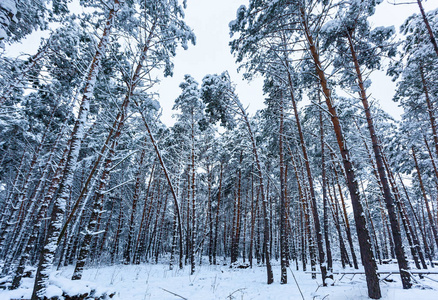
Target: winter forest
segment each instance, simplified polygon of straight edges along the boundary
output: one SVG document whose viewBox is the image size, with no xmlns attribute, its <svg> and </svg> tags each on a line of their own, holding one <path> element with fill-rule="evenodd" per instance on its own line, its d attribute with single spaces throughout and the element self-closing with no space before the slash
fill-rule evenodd
<svg viewBox="0 0 438 300">
<path fill-rule="evenodd" d="M 438 132 L 437 126 L 438 88 L 438 3 L 433 0 L 388 0 L 393 6 L 408 5 L 411 15 L 399 26 L 374 26 L 370 20 L 383 0 L 249 0 L 235 11 L 235 18 L 228 20 L 229 42 L 227 46 L 240 73 L 235 79 L 229 69 L 197 79 L 188 72 L 172 89 L 179 92 L 174 99 L 160 98 L 160 79 L 173 75 L 176 55 L 196 45 L 196 31 L 184 17 L 191 0 L 0 0 L 0 299 L 339 299 L 438 299 Z M 252 99 L 240 99 L 235 82 L 242 79 L 249 81 L 260 79 L 264 102 L 263 109 L 252 112 L 247 108 Z M 390 99 L 377 99 L 370 94 L 372 72 L 381 72 L 396 83 Z M 404 112 L 396 118 L 383 110 L 378 101 L 394 102 Z M 27 52 L 26 37 L 45 31 L 35 52 Z M 161 104 L 171 102 L 174 115 L 172 124 L 163 121 Z M 17 55 L 8 54 L 7 48 L 23 41 L 23 47 Z"/>
</svg>

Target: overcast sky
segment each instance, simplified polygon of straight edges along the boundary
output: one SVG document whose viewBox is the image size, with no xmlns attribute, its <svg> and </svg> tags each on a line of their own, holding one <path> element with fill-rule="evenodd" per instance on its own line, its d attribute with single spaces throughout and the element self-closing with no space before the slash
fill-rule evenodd
<svg viewBox="0 0 438 300">
<path fill-rule="evenodd" d="M 241 100 L 245 105 L 249 105 L 249 110 L 251 114 L 257 110 L 263 108 L 262 79 L 257 79 L 250 83 L 241 79 L 242 75 L 236 72 L 237 67 L 231 54 L 228 44 L 230 40 L 228 24 L 231 20 L 235 19 L 237 8 L 243 4 L 247 6 L 248 0 L 187 0 L 186 22 L 194 31 L 198 40 L 196 46 L 192 46 L 186 51 L 180 50 L 174 60 L 175 66 L 173 77 L 163 79 L 158 89 L 160 93 L 160 103 L 163 109 L 162 121 L 168 125 L 173 124 L 172 114 L 174 113 L 171 109 L 175 100 L 180 93 L 179 85 L 183 80 L 184 74 L 190 74 L 201 84 L 203 77 L 207 74 L 218 73 L 228 70 L 232 79 L 237 85 L 237 91 Z M 406 18 L 413 13 L 420 13 L 417 4 L 401 5 L 392 5 L 385 1 L 376 8 L 376 13 L 371 19 L 373 26 L 387 26 L 394 25 L 397 30 Z M 395 89 L 395 84 L 381 72 L 375 72 L 372 77 L 373 84 L 369 90 L 372 96 L 378 100 L 383 108 L 394 117 L 398 118 L 403 111 L 391 100 Z M 429 0 L 423 3 L 426 11 L 438 7 L 438 0 Z"/>
</svg>

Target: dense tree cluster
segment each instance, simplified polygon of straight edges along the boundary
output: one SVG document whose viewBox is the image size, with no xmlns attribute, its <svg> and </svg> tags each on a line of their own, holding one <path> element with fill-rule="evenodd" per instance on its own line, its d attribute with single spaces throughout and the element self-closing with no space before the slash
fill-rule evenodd
<svg viewBox="0 0 438 300">
<path fill-rule="evenodd" d="M 0 47 L 17 42 L 36 29 L 50 30 L 50 36 L 42 41 L 37 53 L 26 58 L 0 55 L 0 243 L 1 277 L 8 276 L 6 287 L 18 289 L 26 267 L 36 269 L 33 299 L 44 299 L 52 267 L 74 266 L 73 280 L 81 280 L 84 267 L 102 264 L 132 264 L 166 262 L 172 268 L 189 264 L 192 275 L 199 263 L 228 264 L 233 267 L 267 266 L 267 284 L 273 283 L 272 261 L 281 263 L 281 283 L 287 283 L 287 267 L 305 270 L 310 266 L 313 275 L 320 274 L 324 286 L 332 279 L 333 264 L 365 269 L 369 298 L 381 298 L 377 265 L 394 260 L 398 263 L 403 289 L 412 286 L 412 268 L 425 269 L 433 267 L 438 254 L 438 136 L 435 116 L 438 98 L 438 49 L 435 38 L 438 33 L 438 10 L 425 12 L 419 0 L 419 13 L 409 17 L 398 31 L 393 27 L 371 27 L 369 20 L 380 0 L 327 1 L 323 0 L 250 0 L 248 6 L 241 6 L 230 26 L 232 37 L 230 48 L 246 77 L 263 76 L 266 108 L 250 116 L 240 101 L 228 72 L 206 75 L 200 83 L 188 74 L 180 85 L 180 96 L 175 100 L 176 122 L 169 128 L 159 120 L 160 106 L 153 88 L 160 83 L 155 79 L 158 70 L 170 77 L 178 47 L 187 48 L 190 43 L 195 44 L 195 36 L 184 20 L 185 1 L 169 0 L 141 1 L 79 1 L 86 10 L 80 15 L 69 12 L 69 1 L 7 1 L 0 2 Z M 371 71 L 385 70 L 398 83 L 394 98 L 405 110 L 400 121 L 394 120 L 380 108 L 369 92 Z"/>
</svg>

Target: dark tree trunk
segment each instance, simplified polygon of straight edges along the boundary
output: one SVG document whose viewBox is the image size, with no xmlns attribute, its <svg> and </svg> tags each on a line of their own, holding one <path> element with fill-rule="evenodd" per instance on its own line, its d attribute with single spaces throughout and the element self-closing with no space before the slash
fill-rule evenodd
<svg viewBox="0 0 438 300">
<path fill-rule="evenodd" d="M 155 161 L 153 164 L 145 193 L 144 200 L 144 204 L 142 213 L 142 217 L 140 222 L 139 231 L 137 235 L 137 237 L 134 249 L 135 253 L 133 258 L 134 264 L 139 264 L 140 262 L 140 253 L 144 250 L 140 248 L 140 244 L 142 244 L 142 237 L 144 234 L 146 217 L 147 209 L 152 206 L 152 196 L 150 202 L 148 205 L 148 201 L 150 198 L 150 190 L 152 181 L 154 176 L 155 166 Z M 172 259 L 170 263 L 173 263 Z"/>
<path fill-rule="evenodd" d="M 429 221 L 429 224 L 433 234 L 433 237 L 438 248 L 438 233 L 433 217 L 430 207 L 429 203 L 423 182 L 415 151 L 414 147 L 412 147 L 412 153 L 414 160 L 418 178 L 420 186 L 421 191 L 426 209 Z"/>
<path fill-rule="evenodd" d="M 345 225 L 346 230 L 347 240 L 348 241 L 351 254 L 354 268 L 358 270 L 358 264 L 356 254 L 354 248 L 351 231 L 351 229 L 348 217 L 345 201 L 340 184 L 338 175 L 336 169 L 336 165 L 333 165 L 333 169 L 339 194 L 342 206 L 343 218 Z M 334 187 L 333 193 L 336 195 L 336 192 Z M 334 158 L 334 156 L 331 157 Z"/>
<path fill-rule="evenodd" d="M 422 4 L 422 0 L 417 0 L 418 5 L 424 22 L 426 27 L 432 44 L 435 51 L 438 57 L 438 45 L 428 20 L 423 7 Z"/>
<path fill-rule="evenodd" d="M 292 78 L 290 73 L 288 61 L 286 60 L 287 73 L 288 77 L 288 82 L 291 100 L 292 104 L 300 141 L 301 148 L 307 176 L 307 181 L 309 186 L 311 205 L 311 209 L 313 217 L 314 224 L 318 251 L 320 268 L 321 272 L 323 286 L 327 286 L 326 285 L 325 281 L 327 273 L 327 269 L 325 259 L 325 255 L 323 245 L 323 240 L 322 233 L 318 211 L 315 192 L 314 188 L 313 179 L 310 167 L 310 162 L 308 157 L 307 150 L 302 130 L 295 98 L 294 95 Z"/>
<path fill-rule="evenodd" d="M 331 119 L 339 148 L 342 156 L 347 179 L 347 183 L 350 193 L 356 225 L 356 229 L 360 245 L 362 262 L 364 266 L 368 289 L 368 296 L 373 299 L 381 299 L 381 294 L 377 272 L 377 267 L 372 250 L 369 234 L 367 228 L 362 205 L 360 199 L 360 195 L 355 173 L 346 144 L 338 117 L 336 109 L 332 102 L 331 91 L 328 86 L 328 84 L 323 67 L 320 61 L 319 53 L 316 47 L 309 27 L 308 20 L 304 7 L 302 5 L 300 8 L 301 17 L 301 21 L 308 44 L 310 53 L 313 59 L 318 77 L 323 91 L 328 109 L 331 115 Z"/>
<path fill-rule="evenodd" d="M 286 194 L 284 162 L 283 138 L 284 132 L 284 101 L 282 96 L 280 102 L 280 118 L 279 135 L 279 139 L 280 179 L 280 216 L 279 220 L 280 224 L 280 249 L 281 271 L 281 279 L 280 284 L 287 284 L 287 268 L 288 264 L 287 249 L 288 248 L 287 241 L 286 222 L 287 224 L 286 211 L 286 202 L 285 198 Z"/>
<path fill-rule="evenodd" d="M 217 244 L 219 229 L 219 219 L 220 213 L 219 215 L 220 210 L 221 198 L 222 190 L 223 170 L 223 164 L 221 161 L 220 166 L 219 184 L 218 193 L 218 198 L 216 210 L 215 223 L 215 230 L 213 246 L 213 264 L 216 265 L 217 263 Z"/>
<path fill-rule="evenodd" d="M 338 234 L 339 246 L 340 246 L 341 262 L 343 268 L 345 268 L 347 263 L 348 264 L 352 267 L 345 245 L 340 224 L 339 215 L 339 210 L 338 203 L 334 203 L 336 202 L 332 199 L 332 194 L 330 190 L 330 186 L 331 185 L 327 184 L 328 193 L 330 198 L 333 218 L 335 222 L 335 226 Z"/>
<path fill-rule="evenodd" d="M 258 205 L 259 193 L 260 192 L 256 191 L 256 199 L 254 202 L 254 189 L 253 174 L 251 171 L 251 229 L 250 238 L 249 255 L 249 259 L 251 269 L 253 266 L 253 250 L 255 233 L 256 215 L 257 217 Z M 255 246 L 257 252 L 257 245 L 256 247 Z"/>
<path fill-rule="evenodd" d="M 378 138 L 375 130 L 374 123 L 368 101 L 365 88 L 363 82 L 362 74 L 352 39 L 350 34 L 347 34 L 350 50 L 356 73 L 357 81 L 360 91 L 360 97 L 363 105 L 369 131 L 372 143 L 372 147 L 374 152 L 380 181 L 383 190 L 383 194 L 388 212 L 389 218 L 396 255 L 403 287 L 405 289 L 409 289 L 412 285 L 410 276 L 408 263 L 405 254 L 401 234 L 400 226 L 398 222 L 394 201 L 385 171 L 385 168 L 383 162 L 381 150 L 379 146 Z"/>
<path fill-rule="evenodd" d="M 327 181 L 326 174 L 325 157 L 325 153 L 324 132 L 324 128 L 322 111 L 319 112 L 320 128 L 321 150 L 321 158 L 322 180 L 323 203 L 324 237 L 326 247 L 327 257 L 327 269 L 330 274 L 326 276 L 333 279 L 333 274 L 331 274 L 333 270 L 333 264 L 329 234 L 329 221 L 328 216 L 329 206 L 327 194 Z M 319 91 L 318 94 L 319 97 Z"/>
<path fill-rule="evenodd" d="M 127 246 L 124 252 L 124 264 L 129 264 L 131 261 L 131 257 L 133 245 L 132 245 L 134 234 L 135 226 L 134 222 L 137 210 L 137 206 L 140 195 L 140 189 L 142 180 L 142 176 L 143 162 L 145 157 L 146 151 L 144 148 L 141 153 L 139 162 L 138 163 L 138 168 L 135 183 L 135 187 L 134 194 L 132 202 L 131 213 L 129 225 L 128 229 Z"/>
</svg>

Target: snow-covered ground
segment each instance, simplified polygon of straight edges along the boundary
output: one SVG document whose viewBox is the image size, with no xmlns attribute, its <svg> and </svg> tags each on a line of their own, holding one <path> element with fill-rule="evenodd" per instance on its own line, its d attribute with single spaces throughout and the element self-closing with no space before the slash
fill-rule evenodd
<svg viewBox="0 0 438 300">
<path fill-rule="evenodd" d="M 168 265 L 160 264 L 156 265 L 148 264 L 137 265 L 119 265 L 88 269 L 84 274 L 82 281 L 70 281 L 73 270 L 72 266 L 52 273 L 49 294 L 52 296 L 61 293 L 60 287 L 71 292 L 85 290 L 91 287 L 98 290 L 98 294 L 105 291 L 109 294 L 116 292 L 112 299 L 120 300 L 167 299 L 188 299 L 192 300 L 225 299 L 316 299 L 332 299 L 336 300 L 351 299 L 368 299 L 364 275 L 346 275 L 341 279 L 341 275 L 335 275 L 334 286 L 320 287 L 321 280 L 319 276 L 315 281 L 310 274 L 289 269 L 288 274 L 288 284 L 281 285 L 279 281 L 280 269 L 279 265 L 274 265 L 274 274 L 275 282 L 270 285 L 266 285 L 266 271 L 264 267 L 258 266 L 252 269 L 231 269 L 227 266 L 211 266 L 207 264 L 198 266 L 195 274 L 191 276 L 189 266 L 182 270 L 176 269 L 170 271 Z M 425 300 L 438 300 L 438 275 L 429 275 L 421 280 L 416 276 L 417 282 L 411 290 L 403 290 L 398 275 L 392 275 L 388 278 L 394 282 L 381 282 L 382 299 L 402 300 L 406 299 Z M 19 299 L 30 299 L 33 282 L 33 278 L 25 278 L 20 289 L 14 291 L 0 290 L 0 300 Z M 396 270 L 396 265 L 380 266 L 380 270 Z"/>
</svg>

